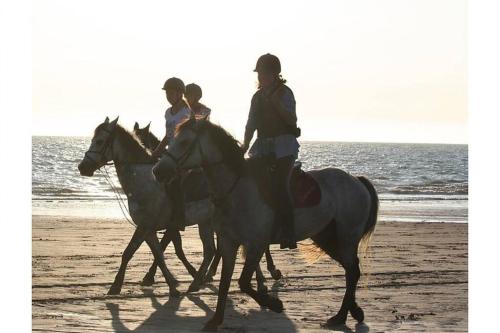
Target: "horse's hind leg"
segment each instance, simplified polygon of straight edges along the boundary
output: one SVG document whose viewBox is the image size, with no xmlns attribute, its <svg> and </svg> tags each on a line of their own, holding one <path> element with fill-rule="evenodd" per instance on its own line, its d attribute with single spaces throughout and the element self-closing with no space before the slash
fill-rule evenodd
<svg viewBox="0 0 500 333">
<path fill-rule="evenodd" d="M 128 263 L 136 251 L 141 245 L 145 238 L 145 233 L 143 229 L 137 228 L 134 233 L 129 243 L 124 251 L 122 255 L 122 259 L 121 264 L 119 270 L 116 275 L 113 283 L 108 292 L 108 295 L 116 295 L 120 293 L 123 283 L 125 275 L 126 268 Z"/>
<path fill-rule="evenodd" d="M 205 278 L 203 282 L 208 282 L 213 281 L 213 277 L 214 277 L 217 271 L 217 268 L 221 258 L 221 255 L 219 245 L 219 239 L 217 236 L 217 245 L 215 249 L 215 255 L 209 268 Z"/>
<path fill-rule="evenodd" d="M 207 272 L 208 267 L 213 259 L 215 251 L 215 246 L 213 238 L 213 231 L 209 223 L 199 224 L 199 235 L 203 245 L 203 259 L 202 263 L 191 284 L 188 289 L 188 292 L 191 292 L 199 290 L 202 284 Z"/>
<path fill-rule="evenodd" d="M 172 232 L 172 239 L 177 257 L 179 258 L 189 273 L 194 278 L 197 272 L 196 269 L 193 267 L 187 259 L 184 253 L 182 246 L 182 241 L 181 237 L 180 232 L 176 230 L 176 231 Z"/>
<path fill-rule="evenodd" d="M 356 253 L 348 259 L 341 259 L 340 262 L 345 270 L 346 286 L 346 290 L 341 307 L 337 314 L 329 319 L 327 322 L 327 326 L 333 326 L 345 324 L 349 310 L 352 316 L 359 322 L 364 321 L 364 314 L 362 309 L 356 304 L 355 295 L 357 284 L 360 277 L 359 260 Z"/>
<path fill-rule="evenodd" d="M 247 248 L 245 263 L 240 277 L 238 283 L 239 281 L 240 290 L 246 293 L 256 301 L 260 306 L 269 308 L 271 310 L 279 313 L 283 311 L 283 305 L 281 301 L 277 298 L 270 296 L 267 291 L 257 292 L 251 285 L 251 278 L 253 274 L 257 269 L 264 251 L 264 249 L 260 250 L 253 248 L 251 249 Z"/>
<path fill-rule="evenodd" d="M 278 280 L 281 279 L 282 275 L 281 271 L 275 267 L 272 256 L 271 257 L 270 248 L 268 244 L 266 251 L 265 252 L 267 267 L 267 268 L 274 280 Z"/>
<path fill-rule="evenodd" d="M 156 260 L 154 260 L 148 272 L 144 277 L 141 283 L 142 286 L 149 286 L 153 285 L 155 281 L 154 279 L 156 272 L 158 264 L 157 264 Z M 166 230 L 162 238 L 160 245 L 162 249 L 163 253 L 165 250 L 172 239 L 172 233 L 167 230 Z"/>
<path fill-rule="evenodd" d="M 159 241 L 154 231 L 150 231 L 146 233 L 146 241 L 152 252 L 154 256 L 155 260 L 160 268 L 169 287 L 169 292 L 170 296 L 177 297 L 181 294 L 179 292 L 176 288 L 178 282 L 169 271 L 166 266 L 164 259 L 164 255 Z"/>
<path fill-rule="evenodd" d="M 265 278 L 260 267 L 260 264 L 258 264 L 255 271 L 256 278 L 257 284 L 257 291 L 262 294 L 263 293 L 267 293 L 268 291 L 268 289 L 266 285 L 265 284 Z"/>
</svg>

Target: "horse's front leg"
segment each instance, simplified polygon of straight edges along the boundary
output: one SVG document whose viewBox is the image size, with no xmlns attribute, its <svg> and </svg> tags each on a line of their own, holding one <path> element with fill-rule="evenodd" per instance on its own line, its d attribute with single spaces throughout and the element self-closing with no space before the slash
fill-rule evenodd
<svg viewBox="0 0 500 333">
<path fill-rule="evenodd" d="M 203 245 L 203 261 L 188 290 L 188 292 L 198 291 L 203 283 L 203 281 L 207 273 L 208 266 L 209 266 L 214 256 L 215 250 L 215 246 L 213 238 L 213 231 L 209 223 L 199 224 L 199 235 Z"/>
<path fill-rule="evenodd" d="M 241 291 L 246 293 L 254 299 L 260 306 L 269 308 L 271 310 L 279 313 L 283 311 L 283 303 L 277 298 L 273 297 L 267 293 L 267 289 L 258 291 L 254 290 L 251 284 L 251 278 L 254 272 L 258 269 L 260 270 L 259 264 L 263 254 L 264 248 L 259 249 L 258 247 L 247 248 L 245 262 L 241 275 L 238 282 Z"/>
<path fill-rule="evenodd" d="M 181 294 L 179 292 L 176 288 L 178 282 L 170 272 L 167 268 L 166 264 L 165 264 L 163 252 L 155 231 L 147 231 L 145 239 L 153 254 L 157 263 L 160 268 L 169 287 L 169 292 L 170 296 L 177 297 Z"/>
<path fill-rule="evenodd" d="M 142 286 L 150 286 L 154 284 L 155 280 L 154 278 L 155 276 L 158 264 L 156 260 L 154 260 L 148 272 L 144 277 L 141 283 Z M 163 253 L 166 249 L 172 239 L 172 233 L 168 232 L 168 230 L 166 230 L 164 234 L 160 243 Z"/>
<path fill-rule="evenodd" d="M 225 309 L 227 296 L 232 276 L 234 269 L 238 245 L 234 243 L 230 240 L 222 237 L 219 242 L 222 259 L 222 269 L 221 278 L 219 286 L 218 297 L 216 309 L 214 316 L 206 323 L 203 329 L 205 331 L 216 331 L 218 326 L 223 322 L 224 313 Z"/>
<path fill-rule="evenodd" d="M 136 251 L 141 245 L 145 238 L 145 233 L 143 229 L 137 228 L 134 233 L 129 243 L 124 251 L 122 255 L 122 259 L 121 264 L 119 270 L 116 275 L 113 283 L 108 292 L 108 295 L 116 295 L 120 293 L 123 283 L 125 275 L 126 268 L 128 263 L 133 256 Z"/>
</svg>

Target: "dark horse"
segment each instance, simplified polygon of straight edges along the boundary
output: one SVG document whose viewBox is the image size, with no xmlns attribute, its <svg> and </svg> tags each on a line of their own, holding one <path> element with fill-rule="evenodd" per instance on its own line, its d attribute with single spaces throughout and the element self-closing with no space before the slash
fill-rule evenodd
<svg viewBox="0 0 500 333">
<path fill-rule="evenodd" d="M 251 286 L 251 279 L 267 246 L 279 241 L 273 232 L 274 216 L 273 209 L 262 196 L 256 180 L 247 169 L 247 164 L 237 141 L 222 128 L 207 121 L 190 119 L 179 127 L 166 155 L 152 169 L 157 180 L 164 181 L 174 177 L 179 169 L 200 167 L 204 169 L 216 203 L 215 220 L 215 229 L 218 235 L 223 264 L 217 304 L 215 314 L 205 325 L 204 330 L 215 330 L 223 322 L 226 300 L 234 268 L 237 250 L 241 244 L 246 248 L 246 256 L 244 266 L 239 279 L 240 290 L 250 295 L 259 305 L 280 313 L 284 309 L 281 301 L 265 292 L 258 292 Z M 378 210 L 378 196 L 372 184 L 365 177 L 355 177 L 339 169 L 333 168 L 309 171 L 321 189 L 321 199 L 316 206 L 294 209 L 295 236 L 297 240 L 311 238 L 317 246 L 332 258 L 340 263 L 345 270 L 346 290 L 341 306 L 337 314 L 327 320 L 326 325 L 332 327 L 344 324 L 349 313 L 359 322 L 364 321 L 364 313 L 355 300 L 356 287 L 360 276 L 358 252 L 359 244 L 363 239 L 368 240 L 376 225 Z"/>
<path fill-rule="evenodd" d="M 139 124 L 135 121 L 133 132 L 145 147 L 151 150 L 155 149 L 161 141 L 150 131 L 150 124 L 141 129 Z M 182 245 L 179 232 L 171 232 L 169 233 L 165 233 L 161 241 L 162 248 L 166 249 L 170 241 L 174 242 L 175 249 L 176 253 L 189 271 L 189 262 L 185 263 L 185 257 L 182 249 Z M 267 268 L 271 275 L 275 280 L 279 280 L 282 275 L 280 270 L 275 267 L 270 251 L 268 246 L 265 252 L 266 258 Z M 203 282 L 211 281 L 216 273 L 218 264 L 219 264 L 221 257 L 220 251 L 217 246 L 214 258 Z M 154 277 L 157 266 L 155 261 L 143 279 L 142 285 L 152 285 L 154 282 Z M 259 268 L 256 272 L 259 290 L 266 288 L 264 284 L 264 278 Z"/>
</svg>

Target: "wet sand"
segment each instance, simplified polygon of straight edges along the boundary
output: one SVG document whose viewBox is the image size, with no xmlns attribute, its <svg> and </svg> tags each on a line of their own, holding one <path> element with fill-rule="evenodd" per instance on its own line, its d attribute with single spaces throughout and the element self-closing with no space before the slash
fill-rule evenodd
<svg viewBox="0 0 500 333">
<path fill-rule="evenodd" d="M 153 261 L 148 246 L 143 244 L 129 264 L 121 294 L 117 296 L 106 296 L 120 263 L 121 254 L 133 233 L 133 227 L 123 220 L 46 216 L 33 216 L 32 233 L 32 326 L 34 332 L 188 332 L 199 331 L 215 309 L 220 268 L 215 281 L 198 292 L 169 299 L 168 289 L 158 270 L 156 277 L 157 283 L 152 287 L 140 287 L 139 282 Z M 343 332 L 417 332 L 466 332 L 468 328 L 468 276 L 467 269 L 468 251 L 467 224 L 435 223 L 402 223 L 380 222 L 372 238 L 369 258 L 363 260 L 363 273 L 357 293 L 357 302 L 365 311 L 365 323 L 359 326 L 350 316 L 345 327 L 337 329 Z M 219 332 L 325 332 L 321 325 L 339 309 L 344 291 L 343 269 L 325 256 L 312 265 L 306 261 L 300 251 L 284 251 L 272 246 L 272 252 L 276 265 L 285 276 L 279 281 L 274 281 L 266 270 L 267 286 L 284 302 L 285 312 L 278 314 L 260 308 L 251 298 L 239 292 L 237 282 L 242 266 L 238 258 L 227 304 L 225 320 Z M 201 262 L 201 246 L 196 227 L 189 227 L 183 234 L 183 247 L 187 257 L 197 268 Z M 166 250 L 167 266 L 181 282 L 178 290 L 185 291 L 192 279 L 175 255 L 172 245 Z"/>
</svg>

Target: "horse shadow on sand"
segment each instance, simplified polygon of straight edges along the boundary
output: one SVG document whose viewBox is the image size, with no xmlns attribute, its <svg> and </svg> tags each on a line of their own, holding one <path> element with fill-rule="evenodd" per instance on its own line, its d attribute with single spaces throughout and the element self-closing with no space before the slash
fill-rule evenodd
<svg viewBox="0 0 500 333">
<path fill-rule="evenodd" d="M 135 333 L 158 332 L 200 332 L 206 322 L 210 319 L 214 312 L 197 294 L 183 294 L 178 298 L 171 297 L 162 305 L 151 289 L 143 289 L 144 294 L 150 298 L 152 307 L 155 311 L 143 322 L 136 329 L 130 329 L 126 327 L 125 323 L 131 321 L 120 317 L 120 305 L 106 301 L 106 307 L 110 311 L 112 323 L 112 328 L 114 332 L 126 333 L 131 332 Z M 279 314 L 273 313 L 266 309 L 261 309 L 256 304 L 256 308 L 246 311 L 236 311 L 234 305 L 232 298 L 228 296 L 226 304 L 225 319 L 218 331 L 249 332 L 267 331 L 272 332 L 297 332 L 297 329 L 291 320 L 283 313 Z M 179 315 L 175 313 L 180 309 L 181 302 L 187 298 L 192 303 L 186 307 L 195 306 L 204 311 L 204 316 Z M 266 330 L 265 323 L 271 319 L 271 315 L 274 323 L 279 326 L 279 330 L 272 329 Z M 217 295 L 217 289 L 210 285 L 209 288 Z M 183 308 L 187 305 L 184 303 Z M 248 302 L 252 302 L 249 298 Z"/>
<path fill-rule="evenodd" d="M 120 307 L 118 304 L 107 302 L 105 307 L 110 311 L 112 323 L 112 327 L 115 332 L 126 333 L 131 332 L 135 333 L 158 332 L 200 332 L 206 322 L 210 319 L 214 312 L 197 294 L 184 294 L 180 297 L 171 297 L 162 305 L 151 289 L 144 288 L 143 293 L 150 299 L 152 307 L 155 311 L 143 322 L 136 328 L 132 330 L 126 327 L 124 323 L 128 321 L 120 318 Z M 251 309 L 246 312 L 235 310 L 232 297 L 228 297 L 226 303 L 225 320 L 218 331 L 249 332 L 267 331 L 272 332 L 298 332 L 298 330 L 290 318 L 284 313 L 279 314 L 273 313 L 266 309 L 259 308 L 257 303 L 255 309 Z M 189 316 L 176 314 L 184 298 L 187 298 L 192 304 L 187 306 L 196 306 L 204 312 L 204 316 Z M 353 333 L 369 333 L 370 329 L 365 323 L 355 325 L 354 330 L 346 325 L 338 326 L 334 328 L 326 328 L 334 332 Z M 276 297 L 278 296 L 279 290 L 282 285 L 280 281 L 276 281 L 270 290 L 270 294 Z M 216 296 L 217 290 L 212 284 L 207 286 Z M 272 322 L 272 327 L 266 328 L 266 323 Z M 249 298 L 247 302 L 253 302 Z"/>
</svg>

